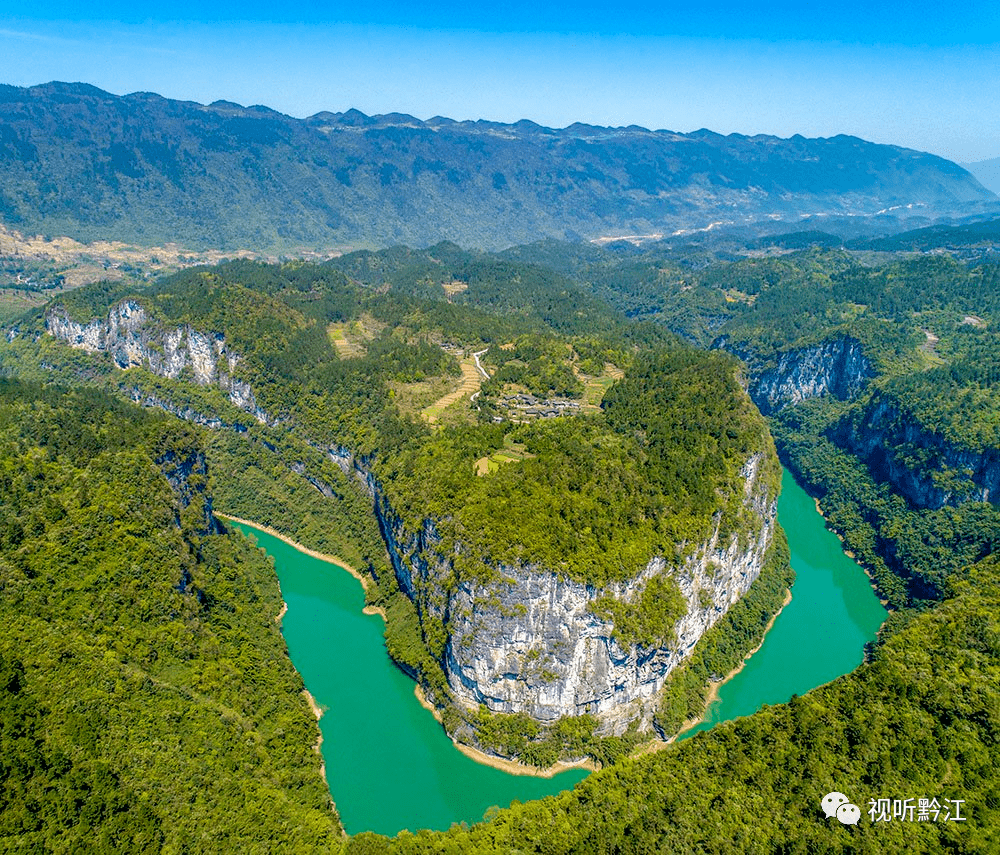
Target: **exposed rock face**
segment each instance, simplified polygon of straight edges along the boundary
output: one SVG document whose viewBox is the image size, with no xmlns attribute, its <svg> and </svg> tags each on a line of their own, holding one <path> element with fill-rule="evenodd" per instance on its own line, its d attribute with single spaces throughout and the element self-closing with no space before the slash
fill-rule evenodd
<svg viewBox="0 0 1000 855">
<path fill-rule="evenodd" d="M 622 733 L 633 718 L 647 726 L 655 708 L 655 699 L 671 671 L 691 654 L 697 641 L 750 587 L 761 571 L 773 531 L 776 507 L 755 482 L 760 462 L 757 456 L 745 467 L 746 501 L 756 511 L 763 523 L 747 543 L 737 537 L 721 538 L 717 523 L 707 541 L 690 554 L 675 577 L 687 602 L 687 612 L 675 626 L 676 645 L 661 648 L 623 647 L 613 637 L 613 626 L 589 610 L 595 598 L 606 592 L 623 601 L 634 601 L 649 580 L 667 570 L 663 557 L 653 557 L 636 579 L 601 590 L 526 567 L 501 567 L 501 572 L 511 581 L 501 593 L 473 582 L 462 582 L 453 596 L 447 657 L 449 682 L 457 697 L 469 705 L 484 704 L 494 712 L 526 712 L 543 723 L 563 716 L 590 713 L 598 717 L 604 732 Z"/>
<path fill-rule="evenodd" d="M 933 431 L 924 427 L 889 395 L 878 392 L 850 418 L 844 420 L 833 433 L 834 442 L 863 459 L 877 479 L 889 482 L 916 507 L 933 509 L 968 501 L 1000 502 L 1000 448 L 976 450 L 958 447 Z M 721 338 L 712 346 L 726 349 L 748 364 L 748 392 L 763 414 L 769 414 L 803 400 L 828 394 L 844 400 L 858 397 L 876 372 L 858 340 L 846 336 L 782 353 L 768 364 L 748 348 Z"/>
<path fill-rule="evenodd" d="M 186 452 L 168 451 L 156 461 L 178 499 L 177 523 L 180 524 L 180 513 L 194 504 L 200 511 L 202 523 L 197 533 L 205 535 L 220 532 L 220 527 L 212 512 L 212 499 L 207 490 L 207 482 L 208 468 L 204 453 L 196 448 Z"/>
<path fill-rule="evenodd" d="M 225 391 L 233 404 L 251 414 L 262 423 L 272 423 L 271 419 L 257 404 L 253 391 L 249 384 L 233 377 L 241 358 L 228 350 L 222 333 L 202 333 L 189 326 L 162 328 L 151 318 L 143 305 L 138 300 L 128 299 L 113 306 L 106 319 L 94 319 L 85 325 L 73 320 L 59 307 L 52 309 L 46 317 L 46 328 L 51 335 L 89 353 L 107 352 L 119 368 L 144 367 L 156 375 L 178 380 L 188 371 L 196 384 L 215 385 Z"/>
<path fill-rule="evenodd" d="M 748 363 L 749 374 L 748 392 L 762 413 L 766 415 L 806 399 L 829 394 L 844 400 L 856 397 L 876 373 L 857 339 L 843 336 L 809 347 L 786 351 L 778 356 L 776 364 L 767 364 L 750 349 L 731 344 L 723 337 L 712 347 L 725 348 Z"/>
<path fill-rule="evenodd" d="M 648 728 L 655 708 L 657 695 L 671 671 L 691 653 L 697 641 L 750 587 L 762 570 L 775 525 L 776 505 L 761 476 L 763 454 L 754 455 L 744 467 L 745 505 L 761 523 L 747 536 L 721 534 L 718 517 L 706 541 L 692 550 L 674 576 L 687 603 L 687 612 L 675 625 L 676 644 L 664 648 L 623 647 L 613 636 L 613 625 L 593 613 L 590 606 L 605 593 L 625 601 L 634 601 L 648 581 L 668 570 L 663 557 L 652 557 L 641 573 L 627 582 L 600 588 L 565 579 L 541 567 L 503 565 L 496 568 L 503 581 L 491 584 L 468 579 L 448 587 L 449 564 L 437 549 L 439 540 L 432 520 L 426 520 L 419 531 L 409 531 L 393 511 L 373 475 L 343 449 L 333 449 L 330 456 L 347 471 L 353 471 L 363 480 L 372 498 L 399 584 L 417 605 L 422 621 L 440 621 L 447 633 L 442 662 L 456 700 L 470 709 L 482 704 L 494 712 L 525 712 L 544 724 L 565 715 L 594 714 L 603 733 L 622 733 L 633 719 Z"/>
<path fill-rule="evenodd" d="M 415 602 L 427 636 L 442 640 L 437 652 L 456 702 L 474 710 L 481 704 L 496 712 L 523 712 L 546 724 L 566 715 L 592 714 L 600 721 L 600 733 L 622 733 L 633 720 L 649 728 L 659 692 L 672 671 L 692 652 L 697 642 L 751 586 L 762 571 L 775 526 L 777 497 L 768 494 L 764 453 L 755 454 L 745 463 L 743 505 L 754 523 L 740 534 L 721 532 L 721 513 L 677 566 L 669 565 L 663 556 L 652 556 L 636 577 L 601 588 L 561 577 L 541 566 L 526 564 L 496 566 L 490 583 L 472 577 L 455 582 L 449 555 L 443 554 L 434 519 L 425 519 L 417 531 L 408 528 L 392 508 L 366 459 L 356 457 L 346 448 L 327 450 L 337 464 L 360 479 L 371 497 L 400 588 Z M 57 308 L 45 319 L 49 333 L 91 353 L 108 353 L 119 368 L 142 367 L 158 375 L 220 386 L 235 404 L 266 422 L 248 384 L 232 377 L 240 358 L 228 351 L 223 335 L 203 333 L 188 326 L 165 327 L 154 322 L 139 300 L 125 300 L 113 307 L 106 318 L 79 324 Z M 636 602 L 651 579 L 668 575 L 676 581 L 687 608 L 673 628 L 675 639 L 668 645 L 650 648 L 622 643 L 615 636 L 613 623 L 595 613 L 595 602 L 608 596 L 625 603 Z M 159 461 L 178 494 L 181 513 L 197 500 L 204 501 L 205 531 L 214 529 L 210 503 L 199 492 L 197 475 L 204 475 L 204 460 L 173 455 Z M 220 419 L 184 409 L 136 389 L 132 397 L 144 404 L 166 408 L 187 419 L 216 427 L 224 426 Z M 332 496 L 329 486 L 309 478 L 320 491 Z"/>
<path fill-rule="evenodd" d="M 170 399 L 156 394 L 144 391 L 137 386 L 124 389 L 132 401 L 144 407 L 154 407 L 165 411 L 186 421 L 214 429 L 231 429 L 239 433 L 246 433 L 247 426 L 239 422 L 227 422 L 215 415 L 202 413 L 187 405 L 179 405 Z"/>
<path fill-rule="evenodd" d="M 866 462 L 875 477 L 889 482 L 915 506 L 934 509 L 971 500 L 1000 503 L 1000 449 L 989 448 L 978 451 L 955 447 L 938 434 L 924 427 L 887 395 L 875 395 L 857 418 L 845 420 L 838 426 L 833 439 Z M 905 453 L 919 450 L 912 460 L 903 460 Z"/>
</svg>

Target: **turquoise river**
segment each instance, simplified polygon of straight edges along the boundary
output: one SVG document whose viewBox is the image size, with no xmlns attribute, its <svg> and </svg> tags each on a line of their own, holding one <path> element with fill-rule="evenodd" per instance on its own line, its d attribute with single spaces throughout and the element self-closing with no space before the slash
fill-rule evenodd
<svg viewBox="0 0 1000 855">
<path fill-rule="evenodd" d="M 327 780 L 345 828 L 351 835 L 367 829 L 392 836 L 402 829 L 447 829 L 453 822 L 477 822 L 490 807 L 538 798 L 571 787 L 586 775 L 574 768 L 549 778 L 509 774 L 474 761 L 456 749 L 431 714 L 421 706 L 414 694 L 414 682 L 393 665 L 384 651 L 382 618 L 363 614 L 363 591 L 359 582 L 346 571 L 304 553 L 260 529 L 237 524 L 273 557 L 287 609 L 281 625 L 293 663 L 324 713 L 320 721 Z M 872 639 L 886 615 L 862 570 L 842 552 L 840 541 L 826 529 L 813 501 L 786 471 L 777 515 L 787 534 L 797 577 L 791 602 L 782 611 L 761 646 L 740 672 L 724 683 L 705 720 L 684 737 L 725 720 L 752 713 L 763 705 L 783 702 L 850 671 L 862 662 L 864 644 Z"/>
</svg>

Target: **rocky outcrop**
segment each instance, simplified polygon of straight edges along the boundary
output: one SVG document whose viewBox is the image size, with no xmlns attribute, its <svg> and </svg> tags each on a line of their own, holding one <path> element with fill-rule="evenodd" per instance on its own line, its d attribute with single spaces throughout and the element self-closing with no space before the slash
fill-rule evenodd
<svg viewBox="0 0 1000 855">
<path fill-rule="evenodd" d="M 875 375 L 875 371 L 869 359 L 864 355 L 862 345 L 857 339 L 841 336 L 812 346 L 786 351 L 769 361 L 763 359 L 751 349 L 731 342 L 725 337 L 719 339 L 712 347 L 725 349 L 744 360 L 748 366 L 748 392 L 762 413 L 766 415 L 809 398 L 830 395 L 845 400 L 855 398 Z"/>
<path fill-rule="evenodd" d="M 455 583 L 447 556 L 441 554 L 434 520 L 426 519 L 418 531 L 408 530 L 389 504 L 375 477 L 344 449 L 332 449 L 329 455 L 348 472 L 352 471 L 364 482 L 373 502 L 400 588 L 415 602 L 424 626 L 433 623 L 447 634 L 441 659 L 455 701 L 472 710 L 481 704 L 496 712 L 523 712 L 546 724 L 566 715 L 592 714 L 600 721 L 599 732 L 620 734 L 634 720 L 643 728 L 650 726 L 657 696 L 672 670 L 691 654 L 697 641 L 748 589 L 761 572 L 774 529 L 777 505 L 761 474 L 763 454 L 754 455 L 743 468 L 745 506 L 756 525 L 741 534 L 722 532 L 720 513 L 703 543 L 693 548 L 678 568 L 669 570 L 664 557 L 654 556 L 633 580 L 600 588 L 570 580 L 536 565 L 502 565 L 495 568 L 497 581 L 461 580 Z M 594 604 L 602 595 L 633 603 L 650 580 L 665 573 L 673 575 L 688 606 L 674 628 L 675 644 L 651 648 L 619 644 L 612 623 L 594 613 Z"/>
<path fill-rule="evenodd" d="M 181 513 L 194 506 L 199 516 L 196 533 L 202 535 L 218 533 L 221 529 L 213 514 L 211 495 L 208 491 L 208 468 L 204 453 L 198 449 L 189 449 L 185 451 L 169 450 L 155 460 L 174 492 L 178 502 L 178 506 L 175 512 L 177 525 L 181 525 Z"/>
<path fill-rule="evenodd" d="M 64 310 L 57 306 L 50 310 L 46 317 L 46 329 L 53 336 L 89 353 L 108 353 L 118 368 L 144 367 L 156 375 L 172 379 L 190 379 L 202 386 L 214 385 L 226 392 L 231 402 L 263 423 L 274 423 L 259 405 L 249 383 L 234 376 L 242 357 L 229 351 L 222 333 L 205 333 L 188 326 L 164 327 L 156 323 L 138 300 L 126 299 L 112 307 L 106 319 L 93 319 L 85 325 L 70 318 Z"/>
<path fill-rule="evenodd" d="M 663 557 L 652 557 L 637 578 L 601 590 L 530 567 L 500 567 L 505 582 L 501 590 L 475 582 L 461 582 L 451 598 L 447 659 L 449 682 L 457 698 L 469 706 L 483 704 L 495 712 L 526 712 L 539 721 L 550 722 L 564 715 L 592 714 L 600 720 L 602 732 L 621 734 L 634 719 L 643 727 L 649 725 L 658 695 L 670 673 L 691 654 L 698 640 L 750 587 L 761 572 L 773 531 L 776 507 L 757 482 L 759 456 L 746 464 L 746 501 L 762 524 L 748 538 L 721 535 L 718 518 L 707 540 L 691 552 L 678 570 L 672 571 L 687 604 L 686 611 L 674 627 L 676 643 L 668 647 L 623 646 L 615 638 L 613 625 L 592 612 L 593 602 L 604 593 L 624 602 L 635 602 L 646 583 L 669 570 Z"/>
<path fill-rule="evenodd" d="M 213 429 L 231 429 L 239 433 L 244 433 L 248 430 L 246 425 L 238 421 L 228 422 L 213 414 L 207 414 L 197 410 L 189 405 L 180 405 L 169 398 L 154 392 L 145 391 L 138 386 L 130 386 L 122 389 L 134 403 L 144 407 L 160 409 L 186 421 Z"/>
<path fill-rule="evenodd" d="M 652 556 L 633 578 L 600 587 L 563 577 L 542 566 L 527 563 L 492 566 L 482 577 L 457 577 L 432 518 L 409 527 L 394 510 L 368 461 L 343 448 L 330 448 L 327 453 L 346 472 L 358 478 L 370 495 L 400 589 L 414 602 L 430 649 L 442 665 L 454 702 L 473 711 L 481 705 L 497 713 L 526 713 L 541 723 L 551 723 L 563 716 L 588 713 L 598 718 L 600 734 L 622 733 L 632 721 L 649 728 L 659 693 L 672 671 L 692 653 L 697 642 L 750 587 L 762 571 L 775 526 L 776 504 L 766 473 L 768 460 L 761 452 L 744 463 L 740 532 L 725 530 L 721 511 L 706 528 L 702 542 L 690 544 L 680 557 Z M 228 392 L 231 401 L 265 421 L 248 384 L 232 377 L 240 358 L 228 351 L 223 335 L 203 333 L 188 326 L 165 326 L 152 320 L 139 300 L 124 300 L 113 307 L 106 318 L 81 324 L 57 309 L 49 313 L 46 326 L 51 334 L 90 353 L 107 353 L 120 368 L 142 367 L 160 376 L 216 385 Z M 637 603 L 652 580 L 670 578 L 684 600 L 684 611 L 658 647 L 623 642 L 600 602 Z M 173 456 L 160 461 L 180 497 L 181 514 L 202 496 L 188 487 L 198 482 L 199 462 Z M 133 397 L 145 404 L 170 409 L 184 418 L 222 428 L 219 418 L 176 406 L 136 387 Z M 326 496 L 334 495 L 329 485 L 309 477 L 303 465 L 292 466 Z M 205 530 L 213 524 L 210 503 L 205 508 Z"/>
<path fill-rule="evenodd" d="M 325 497 L 329 499 L 336 499 L 337 496 L 332 487 L 324 481 L 310 474 L 304 463 L 299 460 L 291 464 L 291 471 L 302 477 L 308 482 Z M 273 447 L 270 448 L 273 452 Z"/>
<path fill-rule="evenodd" d="M 875 477 L 891 484 L 916 507 L 933 509 L 968 501 L 985 501 L 1000 504 L 1000 448 L 973 450 L 957 447 L 935 432 L 923 426 L 891 396 L 879 393 L 873 396 L 863 409 L 838 425 L 833 436 L 834 441 L 864 460 Z"/>
</svg>

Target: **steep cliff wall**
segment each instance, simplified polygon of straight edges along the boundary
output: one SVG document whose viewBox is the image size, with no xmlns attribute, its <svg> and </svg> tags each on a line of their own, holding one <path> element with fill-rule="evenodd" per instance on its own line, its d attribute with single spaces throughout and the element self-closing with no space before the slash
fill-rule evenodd
<svg viewBox="0 0 1000 855">
<path fill-rule="evenodd" d="M 333 449 L 330 457 L 362 479 L 371 495 L 400 587 L 417 605 L 427 635 L 439 634 L 443 643 L 439 655 L 456 702 L 472 710 L 481 704 L 495 712 L 524 712 L 545 724 L 565 715 L 593 714 L 600 721 L 600 733 L 622 733 L 632 720 L 648 728 L 657 695 L 671 671 L 691 653 L 699 638 L 747 591 L 762 569 L 775 526 L 776 504 L 762 477 L 763 454 L 754 455 L 745 465 L 743 506 L 754 523 L 740 534 L 721 532 L 721 514 L 717 516 L 705 542 L 691 548 L 679 568 L 669 568 L 663 557 L 653 556 L 640 574 L 626 582 L 598 588 L 569 580 L 536 565 L 496 566 L 497 581 L 455 580 L 446 555 L 440 554 L 433 520 L 426 520 L 418 531 L 410 531 L 393 511 L 375 478 L 344 449 Z M 687 609 L 674 627 L 675 643 L 651 648 L 619 642 L 613 624 L 593 611 L 597 600 L 608 595 L 633 604 L 650 581 L 665 574 L 677 581 Z"/>
<path fill-rule="evenodd" d="M 970 500 L 1000 503 L 1000 449 L 992 448 L 976 451 L 955 447 L 935 432 L 924 427 L 891 396 L 879 393 L 874 395 L 864 408 L 839 424 L 832 439 L 865 461 L 875 477 L 889 482 L 914 505 L 921 508 L 937 508 Z"/>
<path fill-rule="evenodd" d="M 728 341 L 725 337 L 717 341 L 713 347 L 726 349 L 746 362 L 749 370 L 748 392 L 762 413 L 766 415 L 808 398 L 829 395 L 846 400 L 857 396 L 876 373 L 857 339 L 843 336 L 812 346 L 790 350 L 780 354 L 775 361 L 766 362 L 751 349 Z"/>
<path fill-rule="evenodd" d="M 545 724 L 565 715 L 594 714 L 603 733 L 622 733 L 632 720 L 648 727 L 656 706 L 656 697 L 672 670 L 690 654 L 698 640 L 746 592 L 762 570 L 775 525 L 776 499 L 766 473 L 770 459 L 760 452 L 745 461 L 738 525 L 720 511 L 706 527 L 700 543 L 691 543 L 680 558 L 650 555 L 643 569 L 630 579 L 600 588 L 571 580 L 533 563 L 487 567 L 489 580 L 458 577 L 451 564 L 455 554 L 445 554 L 433 518 L 409 528 L 394 510 L 369 461 L 344 448 L 331 448 L 328 455 L 348 473 L 358 478 L 370 496 L 400 588 L 415 604 L 426 644 L 442 666 L 455 702 L 473 711 L 482 705 L 495 712 L 524 712 Z M 240 358 L 229 352 L 222 335 L 156 323 L 139 301 L 125 300 L 113 307 L 106 318 L 80 325 L 58 309 L 49 313 L 46 326 L 51 334 L 91 353 L 108 353 L 119 368 L 142 367 L 158 375 L 220 386 L 238 406 L 267 421 L 247 382 L 232 378 Z M 625 639 L 599 604 L 609 602 L 638 605 L 651 582 L 666 580 L 676 587 L 684 608 L 672 627 L 663 627 L 662 643 L 645 645 Z M 224 425 L 217 417 L 172 407 L 178 415 L 216 428 Z M 137 390 L 133 396 L 141 402 L 170 409 L 173 404 Z"/>
<path fill-rule="evenodd" d="M 1000 502 L 1000 449 L 972 450 L 956 446 L 918 421 L 892 395 L 880 390 L 858 403 L 849 417 L 840 422 L 829 435 L 839 446 L 862 458 L 877 479 L 889 482 L 916 507 L 933 509 L 968 501 Z M 857 338 L 841 337 L 808 347 L 787 351 L 767 363 L 752 350 L 723 338 L 714 343 L 744 360 L 748 367 L 747 391 L 763 414 L 769 414 L 806 399 L 829 394 L 844 401 L 859 397 L 876 372 Z"/>
<path fill-rule="evenodd" d="M 141 303 L 129 298 L 113 306 L 106 319 L 95 319 L 84 325 L 72 319 L 57 305 L 46 315 L 46 328 L 51 335 L 89 353 L 107 352 L 119 368 L 144 367 L 156 375 L 173 379 L 188 378 L 200 385 L 214 385 L 226 392 L 231 402 L 263 423 L 271 423 L 271 419 L 257 404 L 255 395 L 250 385 L 234 376 L 242 357 L 228 350 L 222 333 L 205 333 L 188 326 L 164 327 L 155 322 Z"/>
<path fill-rule="evenodd" d="M 541 721 L 552 721 L 563 715 L 593 714 L 601 721 L 604 732 L 621 733 L 634 718 L 644 726 L 650 721 L 656 696 L 673 669 L 689 656 L 698 640 L 748 589 L 761 572 L 773 531 L 776 507 L 757 479 L 761 457 L 750 459 L 743 472 L 746 485 L 744 500 L 762 524 L 746 538 L 722 535 L 718 518 L 707 540 L 688 553 L 680 569 L 671 571 L 662 557 L 652 557 L 640 575 L 626 583 L 599 590 L 528 567 L 501 567 L 507 587 L 498 593 L 475 582 L 461 582 L 452 597 L 447 654 L 449 682 L 457 697 L 468 705 L 484 704 L 493 711 L 510 712 L 524 711 Z M 647 582 L 669 572 L 679 585 L 687 610 L 674 627 L 675 643 L 660 648 L 618 643 L 613 625 L 593 612 L 594 601 L 604 593 L 626 603 L 636 603 Z"/>
</svg>

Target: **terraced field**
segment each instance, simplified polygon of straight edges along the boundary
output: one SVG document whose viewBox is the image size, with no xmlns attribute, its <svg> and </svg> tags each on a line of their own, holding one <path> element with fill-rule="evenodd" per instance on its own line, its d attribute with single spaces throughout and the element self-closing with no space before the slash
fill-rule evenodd
<svg viewBox="0 0 1000 855">
<path fill-rule="evenodd" d="M 503 464 L 515 463 L 534 456 L 525 450 L 523 445 L 512 443 L 508 436 L 505 440 L 505 447 L 488 456 L 483 457 L 476 461 L 476 474 L 481 477 L 496 472 Z"/>
<path fill-rule="evenodd" d="M 366 314 L 361 316 L 358 320 L 347 322 L 331 323 L 327 328 L 327 334 L 341 359 L 349 359 L 361 357 L 366 353 L 369 342 L 373 340 L 385 325 Z"/>
<path fill-rule="evenodd" d="M 480 388 L 486 378 L 485 371 L 481 368 L 477 357 L 483 352 L 459 359 L 462 373 L 458 386 L 422 411 L 422 417 L 432 425 L 437 423 L 446 409 L 464 397 L 471 398 Z"/>
</svg>

